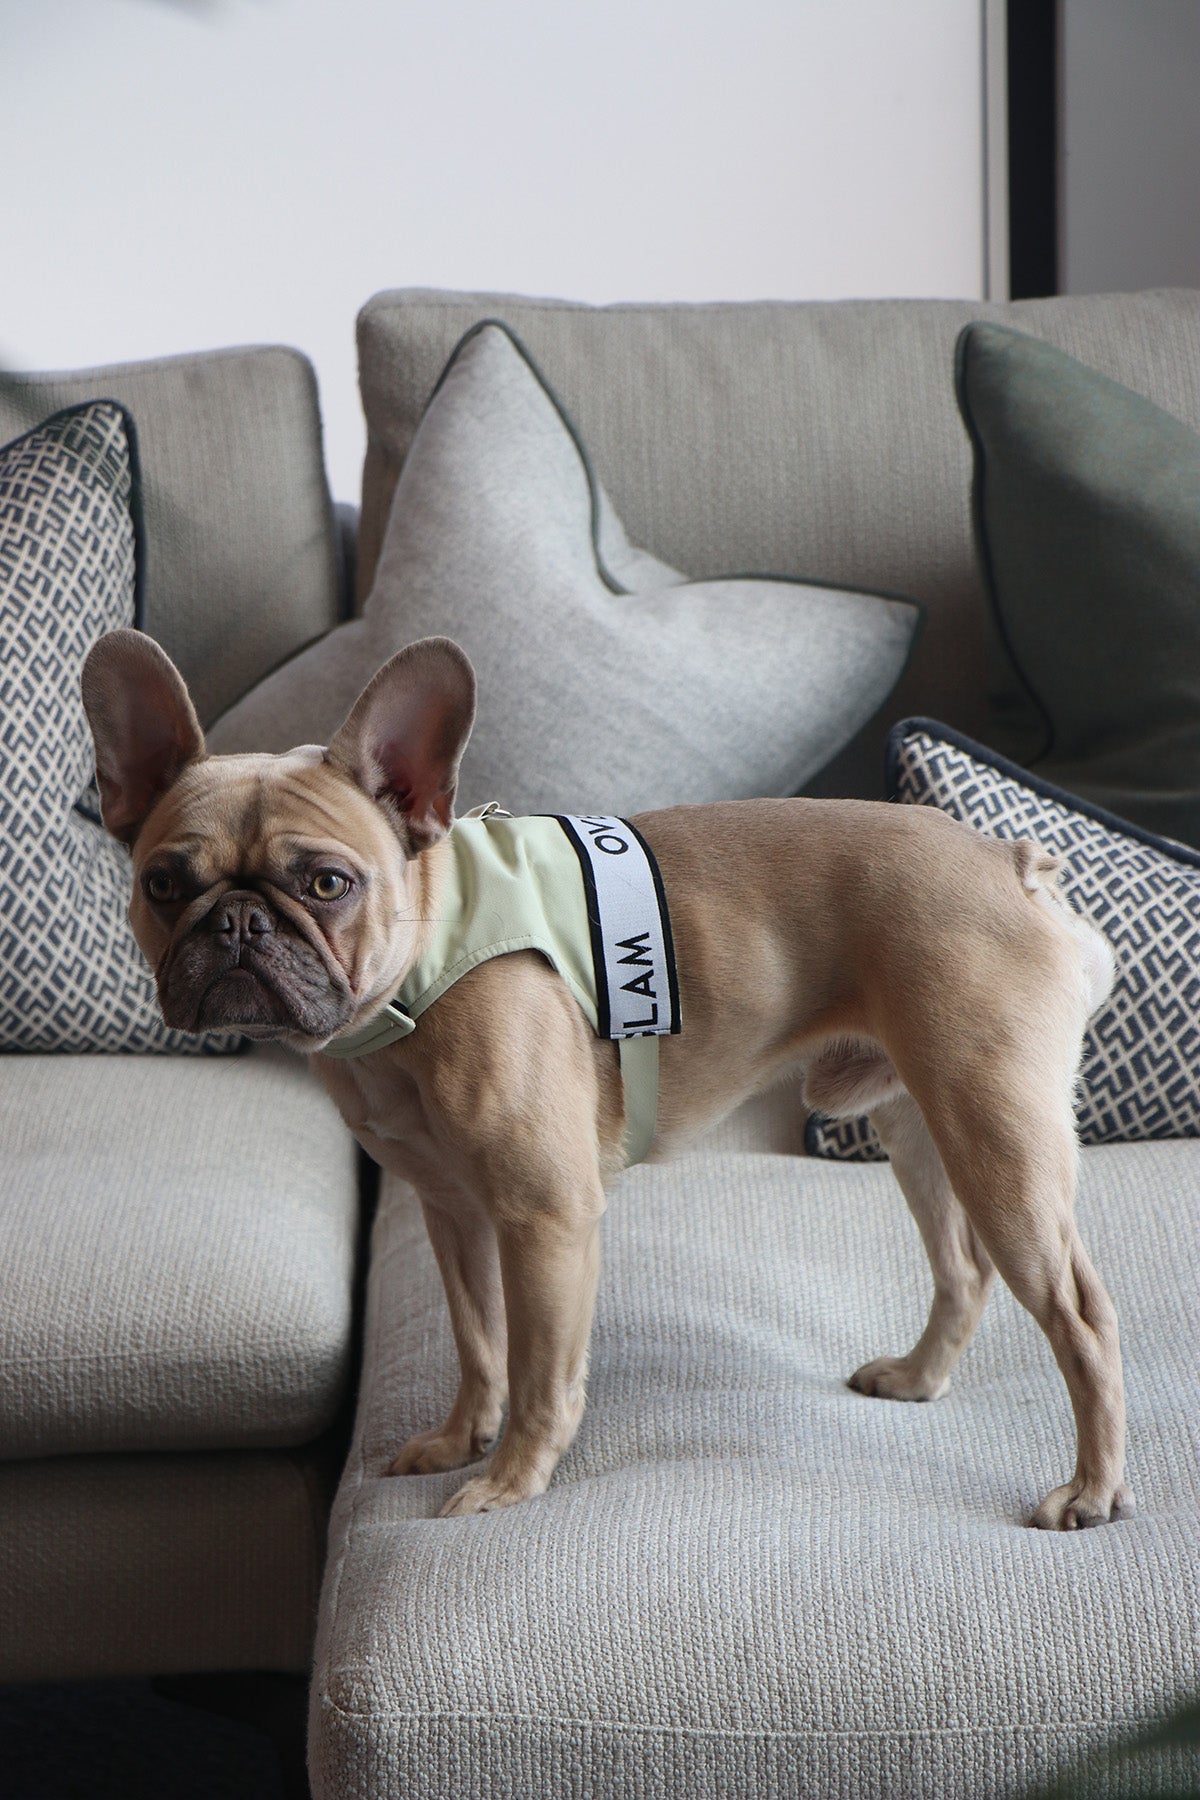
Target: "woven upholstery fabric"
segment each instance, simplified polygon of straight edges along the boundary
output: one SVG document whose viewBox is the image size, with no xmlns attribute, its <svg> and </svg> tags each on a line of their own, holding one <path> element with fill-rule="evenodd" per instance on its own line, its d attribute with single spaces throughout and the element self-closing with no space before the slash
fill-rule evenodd
<svg viewBox="0 0 1200 1800">
<path fill-rule="evenodd" d="M 1195 1676 L 1200 1645 L 1200 1459 L 1196 1459 L 1194 1300 L 1200 1269 L 1192 1220 L 1195 1149 L 1174 1143 L 1083 1152 L 1081 1230 L 1121 1312 L 1129 1395 L 1129 1474 L 1140 1508 L 1132 1520 L 1083 1534 L 1037 1534 L 1018 1523 L 1075 1459 L 1070 1403 L 1044 1337 L 1004 1290 L 994 1297 L 948 1397 L 923 1407 L 866 1399 L 843 1385 L 863 1359 L 909 1347 L 925 1322 L 930 1280 L 918 1236 L 888 1170 L 748 1154 L 696 1156 L 628 1172 L 610 1194 L 586 1417 L 546 1496 L 504 1512 L 449 1522 L 433 1516 L 463 1475 L 386 1478 L 382 1471 L 405 1437 L 445 1415 L 457 1375 L 445 1306 L 417 1207 L 401 1186 L 386 1181 L 375 1233 L 358 1428 L 334 1511 L 312 1686 L 310 1759 L 317 1800 L 463 1797 L 818 1795 L 1016 1795 L 1161 1710 Z"/>
<path fill-rule="evenodd" d="M 232 1669 L 306 1670 L 310 1660 L 331 1483 L 328 1446 L 293 1451 L 241 1451 L 133 1456 L 85 1455 L 0 1464 L 0 1618 L 0 1682 L 86 1679 Z"/>
<path fill-rule="evenodd" d="M 994 318 L 1042 336 L 1200 430 L 1200 294 L 1177 292 L 1058 299 L 1009 305 L 913 301 L 588 307 L 502 295 L 395 290 L 370 299 L 358 318 L 360 382 L 368 427 L 359 562 L 359 595 L 370 588 L 398 474 L 433 386 L 455 342 L 480 317 L 504 318 L 527 345 L 574 422 L 631 540 L 696 579 L 743 569 L 906 596 L 925 605 L 926 627 L 888 717 L 869 726 L 812 790 L 878 797 L 880 760 L 888 723 L 914 713 L 936 716 L 1020 761 L 1040 745 L 1043 730 L 1012 668 L 987 636 L 988 609 L 971 531 L 971 447 L 954 402 L 954 345 L 960 329 L 973 318 Z"/>
<path fill-rule="evenodd" d="M 1031 838 L 1063 860 L 1060 891 L 1067 903 L 1105 935 L 1115 955 L 1116 973 L 1112 993 L 1087 1030 L 1075 1110 L 1081 1142 L 1095 1144 L 1200 1136 L 1200 853 L 1140 830 L 1023 771 L 933 722 L 911 720 L 897 727 L 888 752 L 890 797 L 902 803 L 933 805 L 985 834 L 1007 839 Z M 868 1119 L 831 1121 L 812 1116 L 805 1134 L 810 1155 L 881 1157 L 882 1151 Z"/>
<path fill-rule="evenodd" d="M 97 398 L 121 401 L 135 420 L 142 463 L 142 499 L 146 530 L 145 628 L 162 644 L 185 675 L 202 721 L 207 722 L 285 657 L 336 622 L 338 607 L 337 539 L 322 454 L 320 416 L 314 370 L 305 356 L 285 347 L 267 346 L 214 351 L 62 373 L 6 374 L 0 389 L 0 442 L 23 432 L 58 409 Z"/>
<path fill-rule="evenodd" d="M 281 1051 L 257 1051 L 241 1058 L 0 1057 L 0 1141 L 5 1145 L 5 1205 L 0 1211 L 0 1457 L 16 1458 L 124 1450 L 182 1450 L 302 1444 L 317 1436 L 335 1416 L 348 1373 L 357 1202 L 355 1149 L 337 1114 L 300 1061 Z"/>
<path fill-rule="evenodd" d="M 86 809 L 95 771 L 94 751 L 80 693 L 80 673 L 88 650 L 105 631 L 138 622 L 140 587 L 136 446 L 128 415 L 113 402 L 97 402 L 62 412 L 0 451 L 0 1050 L 198 1051 L 231 1047 L 230 1037 L 190 1037 L 163 1027 L 152 978 L 126 922 L 131 877 L 129 855 Z"/>
<path fill-rule="evenodd" d="M 210 732 L 214 751 L 283 751 L 300 741 L 328 743 L 379 666 L 414 638 L 447 634 L 465 649 L 479 677 L 479 707 L 458 782 L 462 808 L 497 800 L 517 814 L 598 811 L 623 815 L 679 804 L 792 793 L 834 755 L 885 700 L 903 668 L 920 615 L 905 601 L 747 576 L 697 583 L 629 545 L 571 424 L 522 347 L 504 327 L 492 324 L 470 332 L 454 350 L 419 428 L 396 494 L 373 589 L 361 618 L 341 626 L 268 679 Z"/>
</svg>

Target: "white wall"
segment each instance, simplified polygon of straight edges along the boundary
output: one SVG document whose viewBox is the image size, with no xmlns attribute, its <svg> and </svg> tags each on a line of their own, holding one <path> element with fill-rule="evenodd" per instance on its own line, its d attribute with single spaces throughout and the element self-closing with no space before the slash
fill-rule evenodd
<svg viewBox="0 0 1200 1800">
<path fill-rule="evenodd" d="M 1200 287 L 1200 4 L 1195 0 L 1062 0 L 1060 288 L 1066 293 L 1129 291 L 1152 286 Z"/>
<path fill-rule="evenodd" d="M 71 367 L 237 342 L 290 341 L 318 365 L 334 493 L 355 498 L 362 451 L 353 348 L 354 312 L 373 291 L 402 284 L 489 288 L 588 300 L 981 294 L 983 279 L 981 0 L 323 0 L 0 0 L 4 125 L 0 172 L 0 353 L 12 367 Z"/>
</svg>

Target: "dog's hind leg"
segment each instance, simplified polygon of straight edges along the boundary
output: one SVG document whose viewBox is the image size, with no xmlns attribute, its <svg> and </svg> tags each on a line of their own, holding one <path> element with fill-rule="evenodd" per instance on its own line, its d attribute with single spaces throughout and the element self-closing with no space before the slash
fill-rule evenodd
<svg viewBox="0 0 1200 1800">
<path fill-rule="evenodd" d="M 956 1066 L 920 1095 L 923 1111 L 948 1173 L 972 1227 L 1003 1279 L 1045 1332 L 1069 1391 L 1077 1429 L 1077 1461 L 1073 1479 L 1052 1491 L 1029 1521 L 1043 1528 L 1071 1529 L 1125 1516 L 1134 1505 L 1124 1481 L 1125 1406 L 1116 1311 L 1082 1245 L 1073 1215 L 1078 1154 L 1071 1105 L 1079 1038 L 1047 993 L 1025 992 L 1024 1019 L 1029 1020 L 1042 1005 L 1037 1055 L 1031 1055 L 997 1019 L 971 1050 L 964 1044 Z"/>
<path fill-rule="evenodd" d="M 993 1265 L 954 1191 L 916 1102 L 903 1090 L 897 1098 L 875 1108 L 870 1115 L 922 1236 L 933 1274 L 934 1294 L 928 1321 L 918 1341 L 905 1356 L 877 1358 L 855 1371 L 848 1385 L 867 1395 L 913 1401 L 937 1399 L 949 1388 L 951 1371 L 973 1336 L 986 1302 L 994 1274 Z"/>
<path fill-rule="evenodd" d="M 933 1274 L 934 1298 L 926 1329 L 907 1355 L 876 1358 L 850 1376 L 848 1385 L 867 1395 L 904 1400 L 933 1400 L 947 1391 L 952 1368 L 971 1339 L 985 1305 L 995 1271 L 952 1188 L 918 1106 L 904 1088 L 897 1071 L 880 1045 L 869 1039 L 844 1038 L 826 1043 L 805 1070 L 805 1097 L 811 1105 L 836 1117 L 868 1111 L 923 1238 Z"/>
</svg>

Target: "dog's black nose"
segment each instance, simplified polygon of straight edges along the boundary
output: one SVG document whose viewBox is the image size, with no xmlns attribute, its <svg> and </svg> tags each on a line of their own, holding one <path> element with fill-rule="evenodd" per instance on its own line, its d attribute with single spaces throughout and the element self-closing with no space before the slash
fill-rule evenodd
<svg viewBox="0 0 1200 1800">
<path fill-rule="evenodd" d="M 251 942 L 274 932 L 274 921 L 270 911 L 257 895 L 234 892 L 222 897 L 208 915 L 207 928 L 210 933 L 242 942 Z"/>
</svg>

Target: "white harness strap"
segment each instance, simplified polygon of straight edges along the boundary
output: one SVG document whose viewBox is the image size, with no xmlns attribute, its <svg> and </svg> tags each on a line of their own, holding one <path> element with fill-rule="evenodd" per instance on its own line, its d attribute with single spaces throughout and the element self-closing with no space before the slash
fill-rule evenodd
<svg viewBox="0 0 1200 1800">
<path fill-rule="evenodd" d="M 658 1082 L 658 1036 L 643 1036 L 621 1039 L 618 1046 L 625 1106 L 625 1126 L 624 1149 L 626 1166 L 630 1167 L 646 1158 L 652 1146 L 657 1126 Z"/>
<path fill-rule="evenodd" d="M 577 851 L 583 873 L 597 982 L 597 1035 L 618 1040 L 680 1032 L 679 994 L 669 917 L 657 865 L 636 829 L 620 817 L 596 816 L 560 816 L 560 823 Z"/>
<path fill-rule="evenodd" d="M 680 1031 L 680 1002 L 669 915 L 656 861 L 634 826 L 612 815 L 558 816 L 579 857 L 586 893 L 597 989 L 597 1035 L 618 1041 L 626 1104 L 626 1161 L 631 1165 L 644 1159 L 653 1141 L 657 1115 L 658 1069 L 657 1037 Z"/>
</svg>

